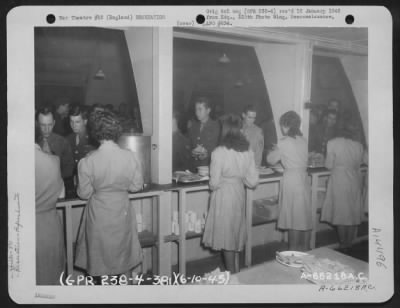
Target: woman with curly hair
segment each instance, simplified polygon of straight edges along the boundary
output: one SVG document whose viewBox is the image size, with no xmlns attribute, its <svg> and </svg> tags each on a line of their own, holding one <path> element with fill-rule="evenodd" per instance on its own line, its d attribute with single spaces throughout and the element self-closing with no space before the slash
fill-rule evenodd
<svg viewBox="0 0 400 308">
<path fill-rule="evenodd" d="M 210 207 L 205 226 L 203 241 L 204 245 L 210 247 L 215 250 L 222 250 L 226 269 L 232 273 L 239 272 L 239 252 L 243 250 L 246 239 L 245 210 L 245 185 L 249 187 L 255 187 L 258 183 L 258 172 L 255 165 L 254 154 L 250 149 L 249 143 L 246 138 L 241 132 L 242 125 L 241 120 L 238 116 L 233 115 L 229 115 L 222 120 L 222 130 L 221 139 L 219 145 L 211 154 L 210 177 L 209 183 L 211 191 Z"/>
<path fill-rule="evenodd" d="M 129 280 L 134 268 L 142 262 L 142 252 L 137 233 L 134 210 L 130 204 L 128 192 L 141 190 L 143 183 L 141 166 L 133 152 L 120 148 L 116 142 L 123 131 L 117 118 L 112 112 L 105 110 L 103 111 L 95 111 L 90 115 L 89 122 L 94 139 L 100 143 L 100 147 L 79 161 L 78 168 L 79 183 L 77 193 L 83 199 L 88 199 L 84 212 L 78 236 L 76 251 L 76 258 L 75 265 L 86 270 L 90 276 L 98 278 L 94 280 L 98 283 L 99 276 L 125 274 Z"/>
<path fill-rule="evenodd" d="M 339 130 L 336 137 L 328 142 L 327 147 L 327 154 L 325 164 L 326 168 L 331 169 L 331 174 L 328 183 L 326 196 L 322 207 L 321 220 L 336 226 L 339 238 L 340 248 L 345 252 L 352 244 L 356 235 L 357 227 L 362 221 L 364 213 L 364 209 L 362 205 L 362 179 L 360 169 L 361 163 L 366 162 L 366 152 L 360 140 L 360 131 L 351 118 L 348 118 Z"/>
<path fill-rule="evenodd" d="M 311 190 L 308 181 L 307 171 L 308 155 L 308 148 L 306 139 L 301 136 L 300 125 L 301 121 L 299 115 L 293 111 L 288 111 L 280 117 L 280 125 L 283 137 L 268 155 L 267 158 L 268 163 L 273 165 L 281 161 L 284 168 L 283 178 L 281 188 L 281 196 L 280 209 L 277 226 L 280 229 L 289 230 L 289 250 L 305 251 L 309 250 L 310 239 L 312 226 L 311 197 Z"/>
</svg>

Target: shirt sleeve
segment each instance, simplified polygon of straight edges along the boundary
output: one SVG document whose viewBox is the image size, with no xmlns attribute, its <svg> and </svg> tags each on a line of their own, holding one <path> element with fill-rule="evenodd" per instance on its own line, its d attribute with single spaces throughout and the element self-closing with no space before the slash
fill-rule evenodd
<svg viewBox="0 0 400 308">
<path fill-rule="evenodd" d="M 73 157 L 72 150 L 69 143 L 65 138 L 63 141 L 63 148 L 61 160 L 61 169 L 62 177 L 65 178 L 71 177 L 73 175 L 74 165 L 74 161 Z"/>
<path fill-rule="evenodd" d="M 262 132 L 263 131 L 260 131 L 257 142 L 257 146 L 255 154 L 254 154 L 256 166 L 261 166 L 263 150 L 264 150 L 264 138 Z"/>
<path fill-rule="evenodd" d="M 221 180 L 222 169 L 221 158 L 219 154 L 218 156 L 218 150 L 214 150 L 211 155 L 210 174 L 210 178 L 209 185 L 211 190 L 216 190 L 219 188 Z"/>
<path fill-rule="evenodd" d="M 55 177 L 58 189 L 60 191 L 59 198 L 64 198 L 65 196 L 65 188 L 63 180 L 61 175 L 60 164 L 60 160 L 58 156 L 54 156 L 55 162 L 56 160 L 55 166 L 56 164 L 57 168 L 55 168 Z"/>
<path fill-rule="evenodd" d="M 280 149 L 281 145 L 279 142 L 275 149 L 269 152 L 267 156 L 267 161 L 270 165 L 274 165 L 280 161 L 282 156 L 281 150 Z"/>
<path fill-rule="evenodd" d="M 94 191 L 91 180 L 90 172 L 88 166 L 87 159 L 83 159 L 79 161 L 78 166 L 78 171 L 79 183 L 77 191 L 78 196 L 83 199 L 89 199 L 93 193 Z"/>
<path fill-rule="evenodd" d="M 327 152 L 325 162 L 325 167 L 328 169 L 332 169 L 334 164 L 335 159 L 334 146 L 330 140 L 327 145 Z"/>
<path fill-rule="evenodd" d="M 249 161 L 250 161 L 248 169 L 244 179 L 244 184 L 249 187 L 252 188 L 256 186 L 258 184 L 259 180 L 259 174 L 257 169 L 256 166 L 253 153 L 251 152 L 249 152 Z"/>
<path fill-rule="evenodd" d="M 132 152 L 132 162 L 135 167 L 134 168 L 135 171 L 134 172 L 132 180 L 129 187 L 129 191 L 133 192 L 141 190 L 143 186 L 144 182 L 143 173 L 143 169 L 141 164 L 137 158 L 135 153 Z"/>
</svg>

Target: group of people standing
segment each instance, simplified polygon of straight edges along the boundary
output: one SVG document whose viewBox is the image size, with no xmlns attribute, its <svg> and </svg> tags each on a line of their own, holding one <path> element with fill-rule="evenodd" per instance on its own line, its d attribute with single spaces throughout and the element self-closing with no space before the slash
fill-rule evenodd
<svg viewBox="0 0 400 308">
<path fill-rule="evenodd" d="M 195 103 L 197 120 L 189 128 L 188 141 L 184 143 L 184 139 L 174 123 L 174 139 L 180 138 L 179 144 L 175 139 L 174 145 L 185 145 L 178 150 L 181 155 L 186 152 L 186 159 L 194 161 L 194 165 L 210 165 L 210 187 L 211 191 L 210 206 L 203 236 L 203 244 L 222 253 L 227 270 L 233 273 L 239 271 L 239 252 L 243 250 L 246 240 L 245 217 L 245 185 L 253 189 L 258 183 L 258 175 L 257 166 L 261 165 L 263 144 L 262 131 L 253 123 L 257 112 L 250 106 L 244 110 L 241 117 L 231 114 L 222 117 L 220 123 L 209 119 L 210 107 L 205 99 L 200 99 Z M 366 163 L 366 152 L 359 138 L 359 127 L 349 119 L 341 118 L 341 123 L 328 130 L 329 134 L 326 138 L 326 157 L 325 166 L 332 171 L 322 209 L 321 220 L 337 227 L 340 249 L 346 250 L 353 244 L 357 227 L 363 220 L 362 189 L 360 167 L 362 163 Z M 280 197 L 280 207 L 277 228 L 288 231 L 289 250 L 307 251 L 310 247 L 310 241 L 312 226 L 311 191 L 307 169 L 308 165 L 308 141 L 302 136 L 300 115 L 293 111 L 288 111 L 280 117 L 279 124 L 283 136 L 273 148 L 266 154 L 266 161 L 273 166 L 280 162 L 284 168 Z M 332 114 L 338 115 L 332 109 Z"/>
<path fill-rule="evenodd" d="M 101 284 L 101 275 L 118 275 L 125 274 L 131 277 L 133 269 L 142 262 L 142 252 L 137 230 L 134 210 L 130 205 L 128 193 L 140 190 L 143 186 L 143 170 L 134 152 L 120 148 L 117 142 L 123 131 L 119 117 L 109 110 L 94 108 L 88 115 L 81 106 L 71 109 L 70 124 L 75 134 L 66 138 L 53 132 L 56 122 L 52 109 L 45 107 L 38 110 L 35 123 L 35 189 L 36 199 L 36 280 L 38 285 L 46 285 L 59 284 L 62 271 L 65 267 L 65 249 L 62 225 L 56 210 L 57 199 L 63 195 L 64 181 L 76 172 L 76 190 L 79 197 L 88 201 L 84 211 L 76 242 L 75 265 L 93 277 L 93 284 Z M 93 139 L 98 145 L 85 147 L 89 138 Z M 72 152 L 71 148 L 80 149 L 83 151 Z M 88 133 L 86 126 L 90 127 L 90 137 Z"/>
<path fill-rule="evenodd" d="M 189 121 L 187 134 L 185 135 L 180 131 L 178 123 L 180 119 L 180 114 L 176 110 L 173 114 L 173 171 L 180 171 L 188 170 L 196 172 L 196 168 L 200 166 L 209 166 L 212 152 L 218 145 L 222 133 L 221 128 L 224 121 L 227 115 L 223 116 L 218 120 L 215 120 L 210 117 L 211 109 L 211 105 L 209 99 L 205 97 L 199 97 L 195 102 L 195 111 L 196 119 Z M 241 117 L 241 125 L 240 129 L 241 133 L 245 135 L 255 156 L 256 166 L 260 167 L 262 162 L 264 147 L 264 135 L 262 129 L 255 124 L 257 113 L 255 106 L 249 105 L 244 108 Z"/>
<path fill-rule="evenodd" d="M 38 109 L 35 128 L 36 156 L 36 235 L 37 284 L 57 284 L 64 265 L 64 246 L 61 225 L 55 206 L 58 198 L 62 192 L 63 180 L 77 170 L 77 196 L 88 200 L 79 229 L 75 254 L 75 265 L 84 270 L 99 284 L 100 276 L 121 275 L 132 276 L 142 259 L 142 252 L 138 236 L 134 210 L 130 205 L 128 193 L 142 189 L 143 179 L 141 166 L 133 152 L 120 148 L 117 143 L 122 131 L 121 121 L 113 112 L 103 109 L 93 109 L 88 116 L 78 107 L 70 113 L 70 124 L 75 136 L 66 139 L 53 132 L 56 121 L 50 109 Z M 234 273 L 239 271 L 239 252 L 243 250 L 246 241 L 245 214 L 245 186 L 255 188 L 260 180 L 257 167 L 261 165 L 264 147 L 262 131 L 254 123 L 256 112 L 252 106 L 246 107 L 241 116 L 232 114 L 224 115 L 219 123 L 209 117 L 211 106 L 206 98 L 199 98 L 195 103 L 197 120 L 189 126 L 189 140 L 179 133 L 175 116 L 174 121 L 174 160 L 178 154 L 189 162 L 188 166 L 209 166 L 211 198 L 202 241 L 205 246 L 221 251 L 227 270 Z M 309 250 L 310 234 L 312 228 L 310 190 L 307 171 L 308 161 L 307 140 L 302 136 L 300 115 L 293 111 L 289 111 L 280 116 L 279 125 L 283 136 L 265 157 L 269 164 L 282 163 L 284 170 L 280 198 L 280 206 L 277 229 L 289 230 L 289 250 Z M 365 156 L 363 146 L 357 139 L 357 130 L 350 121 L 343 124 L 327 144 L 325 165 L 331 171 L 326 198 L 323 205 L 321 219 L 337 226 L 341 248 L 348 248 L 352 243 L 357 225 L 361 223 L 362 215 L 360 166 Z M 78 146 L 81 141 L 93 138 L 98 144 L 98 148 L 83 148 L 82 155 L 77 161 L 64 158 L 72 152 L 71 142 Z M 183 161 L 173 161 L 174 166 Z M 178 153 L 175 145 L 183 150 Z M 184 164 L 178 167 L 185 169 Z"/>
</svg>

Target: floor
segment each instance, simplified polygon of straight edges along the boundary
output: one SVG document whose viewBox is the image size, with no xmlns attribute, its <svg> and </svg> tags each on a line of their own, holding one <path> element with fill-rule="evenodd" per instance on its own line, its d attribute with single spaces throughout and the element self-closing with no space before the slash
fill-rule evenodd
<svg viewBox="0 0 400 308">
<path fill-rule="evenodd" d="M 222 258 L 220 253 L 215 253 L 213 256 L 199 260 L 187 262 L 186 273 L 187 276 L 199 275 L 203 275 L 214 270 L 219 267 L 221 271 L 225 270 Z M 272 242 L 265 245 L 253 247 L 252 252 L 252 265 L 258 264 L 275 259 L 275 252 L 280 251 L 287 250 L 287 242 L 277 242 Z M 355 258 L 368 262 L 368 241 L 367 240 L 354 244 L 346 253 L 346 254 Z M 316 246 L 319 247 L 337 243 L 336 232 L 328 231 L 326 232 L 319 232 L 317 235 L 317 239 Z M 240 254 L 240 267 L 244 268 L 244 255 Z M 172 272 L 177 272 L 179 267 L 175 264 L 172 268 Z M 359 233 L 365 233 L 361 229 Z"/>
<path fill-rule="evenodd" d="M 203 259 L 187 262 L 186 267 L 186 276 L 203 276 L 204 274 L 212 271 L 219 267 L 221 271 L 225 270 L 222 258 L 220 253 L 215 253 L 211 256 Z M 275 259 L 275 252 L 287 250 L 287 242 L 275 241 L 264 245 L 252 247 L 252 265 L 258 264 Z M 364 240 L 353 245 L 346 253 L 348 255 L 361 260 L 368 262 L 368 240 Z M 331 230 L 317 232 L 316 243 L 316 247 L 331 245 L 335 245 L 337 242 L 337 237 L 335 232 Z M 153 284 L 153 275 L 150 270 L 143 276 L 148 278 L 143 284 Z M 368 234 L 368 226 L 365 222 L 359 229 L 359 236 Z M 240 268 L 244 268 L 244 255 L 243 252 L 240 256 Z M 75 268 L 74 271 L 73 278 L 83 274 Z M 172 265 L 172 272 L 178 273 L 178 265 Z"/>
</svg>

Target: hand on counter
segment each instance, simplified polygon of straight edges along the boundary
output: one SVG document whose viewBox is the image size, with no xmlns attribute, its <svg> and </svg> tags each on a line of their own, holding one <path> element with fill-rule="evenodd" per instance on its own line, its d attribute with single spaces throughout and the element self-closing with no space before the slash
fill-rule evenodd
<svg viewBox="0 0 400 308">
<path fill-rule="evenodd" d="M 208 151 L 201 145 L 197 145 L 197 147 L 196 148 L 192 150 L 192 155 L 195 159 L 202 160 L 206 159 L 208 156 Z"/>
</svg>

